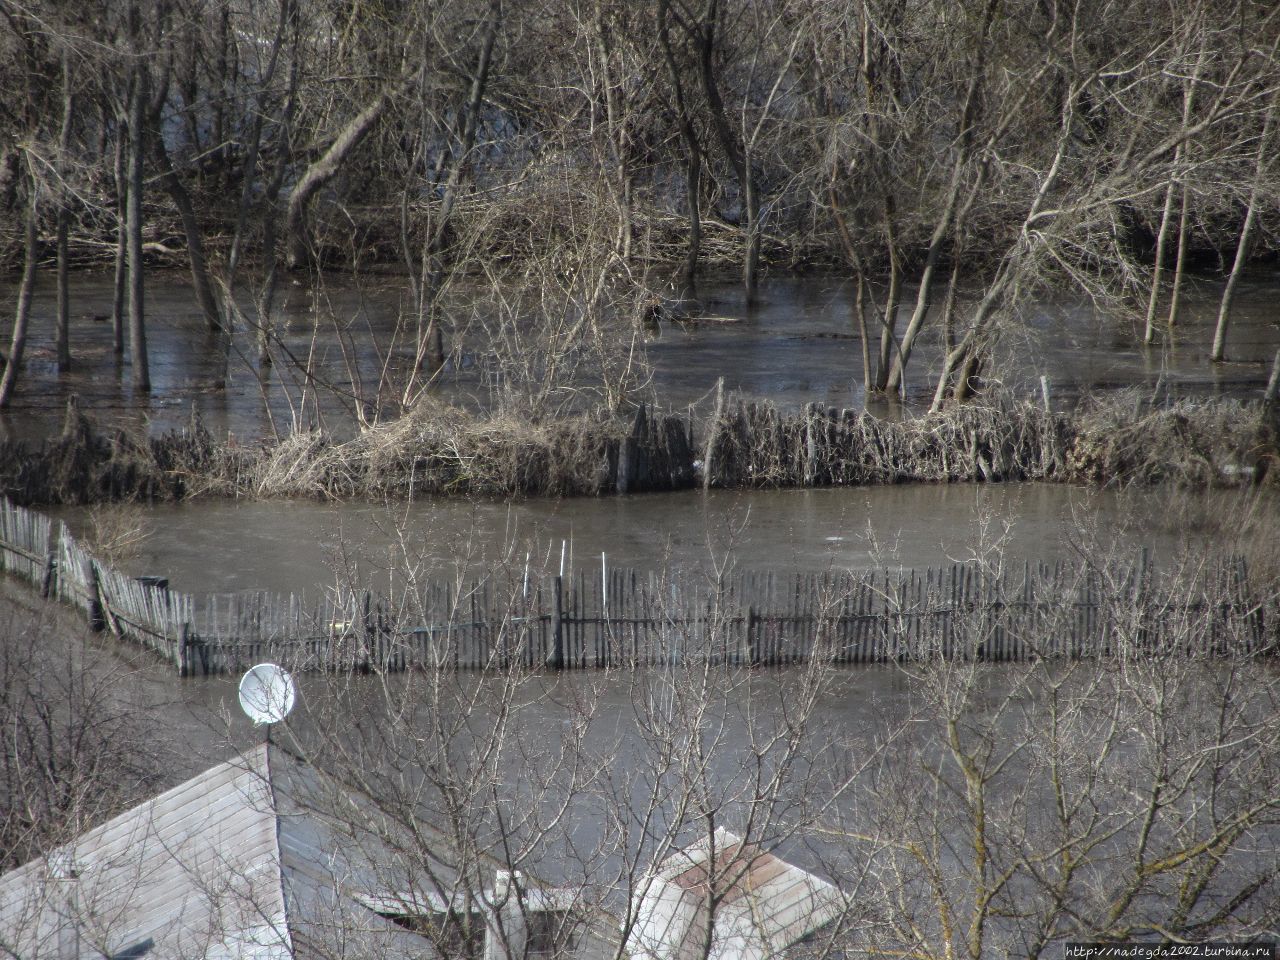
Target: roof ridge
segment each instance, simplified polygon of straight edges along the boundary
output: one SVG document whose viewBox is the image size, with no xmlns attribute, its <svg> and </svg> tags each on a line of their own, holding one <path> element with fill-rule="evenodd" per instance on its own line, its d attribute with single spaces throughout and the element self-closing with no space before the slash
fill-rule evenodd
<svg viewBox="0 0 1280 960">
<path fill-rule="evenodd" d="M 269 734 L 265 743 L 261 745 L 267 787 L 270 800 L 270 814 L 272 822 L 273 858 L 275 873 L 274 881 L 278 888 L 283 916 L 283 921 L 281 933 L 290 956 L 294 955 L 294 934 L 292 918 L 293 898 L 284 881 L 285 872 L 281 839 L 281 819 L 277 794 L 277 786 L 273 775 L 274 767 L 272 762 L 273 746 Z"/>
</svg>

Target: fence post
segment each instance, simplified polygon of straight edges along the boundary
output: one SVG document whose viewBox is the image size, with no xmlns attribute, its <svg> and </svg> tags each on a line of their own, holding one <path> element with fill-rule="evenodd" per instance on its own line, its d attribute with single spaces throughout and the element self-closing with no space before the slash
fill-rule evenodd
<svg viewBox="0 0 1280 960">
<path fill-rule="evenodd" d="M 86 555 L 82 563 L 82 577 L 84 581 L 86 594 L 88 623 L 90 630 L 94 632 L 102 632 L 106 626 L 105 616 L 99 595 L 99 588 L 97 572 L 92 559 Z"/>
<path fill-rule="evenodd" d="M 41 589 L 41 597 L 47 599 L 54 595 L 56 588 L 57 564 L 57 555 L 55 550 L 50 550 L 47 555 Z"/>
<path fill-rule="evenodd" d="M 553 670 L 562 670 L 564 666 L 564 654 L 563 631 L 564 621 L 562 576 L 553 577 L 554 587 L 553 624 L 553 652 L 550 665 Z"/>
<path fill-rule="evenodd" d="M 720 420 L 723 413 L 724 401 L 724 378 L 720 377 L 717 381 L 716 388 L 716 398 L 713 413 L 706 429 L 706 435 L 703 459 L 703 488 L 708 490 L 712 486 L 713 474 L 713 456 Z"/>
<path fill-rule="evenodd" d="M 183 622 L 180 627 L 175 650 L 175 661 L 179 677 L 187 677 L 190 671 L 188 657 L 188 646 L 189 626 L 188 622 Z"/>
<path fill-rule="evenodd" d="M 750 666 L 755 667 L 760 666 L 760 659 L 757 647 L 756 638 L 758 618 L 754 606 L 749 604 L 746 615 L 746 642 L 748 659 Z"/>
</svg>

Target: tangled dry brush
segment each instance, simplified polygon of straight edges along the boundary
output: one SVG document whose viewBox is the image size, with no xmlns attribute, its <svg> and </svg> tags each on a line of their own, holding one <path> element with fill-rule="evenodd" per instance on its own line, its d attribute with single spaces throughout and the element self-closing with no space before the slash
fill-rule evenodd
<svg viewBox="0 0 1280 960">
<path fill-rule="evenodd" d="M 438 408 L 379 425 L 343 442 L 320 432 L 297 433 L 277 443 L 247 448 L 218 443 L 200 423 L 155 438 L 99 431 L 73 407 L 61 436 L 41 444 L 0 442 L 0 491 L 21 503 L 88 503 L 112 500 L 176 499 L 196 496 L 354 498 L 434 494 L 480 496 L 578 496 L 694 487 L 743 488 L 975 481 L 1034 480 L 1095 484 L 1164 483 L 1191 486 L 1277 482 L 1280 451 L 1276 423 L 1250 405 L 1231 400 L 1186 400 L 1158 407 L 1132 393 L 1086 403 L 1069 413 L 1047 412 L 1033 403 L 1001 399 L 955 407 L 938 414 L 896 421 L 812 406 L 799 413 L 784 413 L 772 405 L 738 402 L 701 425 L 681 416 L 651 414 L 641 407 L 631 421 L 582 417 L 539 423 Z"/>
</svg>

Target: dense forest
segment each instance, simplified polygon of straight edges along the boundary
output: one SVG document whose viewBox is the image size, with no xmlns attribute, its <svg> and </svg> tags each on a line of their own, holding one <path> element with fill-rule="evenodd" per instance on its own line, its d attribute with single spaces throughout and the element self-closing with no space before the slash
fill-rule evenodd
<svg viewBox="0 0 1280 960">
<path fill-rule="evenodd" d="M 872 391 L 897 392 L 922 334 L 946 344 L 934 405 L 965 394 L 1000 328 L 1029 299 L 1059 287 L 1141 314 L 1147 343 L 1177 319 L 1185 271 L 1200 264 L 1227 276 L 1211 356 L 1228 356 L 1232 293 L 1246 263 L 1273 253 L 1280 221 L 1275 119 L 1280 83 L 1280 8 L 1254 0 L 848 0 L 654 0 L 547 0 L 534 4 L 481 0 L 130 0 L 122 4 L 5 0 L 0 22 L 0 261 L 21 277 L 0 397 L 6 403 L 18 379 L 37 267 L 56 260 L 59 282 L 57 364 L 70 367 L 67 271 L 86 261 L 115 262 L 114 347 L 129 353 L 135 387 L 148 389 L 143 265 L 175 257 L 187 266 L 209 327 L 258 326 L 262 360 L 269 360 L 273 303 L 284 272 L 388 264 L 408 272 L 413 292 L 415 375 L 429 380 L 448 350 L 439 299 L 456 278 L 482 276 L 502 290 L 533 291 L 529 304 L 589 318 L 603 310 L 638 324 L 655 309 L 655 290 L 677 299 L 704 271 L 734 268 L 750 292 L 767 266 L 821 267 L 851 278 L 857 291 L 851 324 L 862 340 L 862 377 Z"/>
</svg>

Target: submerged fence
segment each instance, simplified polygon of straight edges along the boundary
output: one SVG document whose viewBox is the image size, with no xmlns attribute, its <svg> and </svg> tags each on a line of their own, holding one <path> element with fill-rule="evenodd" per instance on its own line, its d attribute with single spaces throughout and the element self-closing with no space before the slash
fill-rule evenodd
<svg viewBox="0 0 1280 960">
<path fill-rule="evenodd" d="M 314 600 L 261 593 L 218 595 L 197 599 L 149 579 L 128 578 L 97 560 L 60 524 L 4 500 L 0 502 L 0 568 L 82 610 L 92 627 L 145 646 L 173 663 L 181 675 L 235 672 L 267 658 L 304 670 L 498 669 L 519 666 L 535 669 L 613 668 L 694 660 L 745 666 L 787 665 L 818 658 L 841 665 L 943 659 L 1018 661 L 1047 657 L 1103 657 L 1125 653 L 1199 655 L 1269 652 L 1277 645 L 1277 598 L 1258 596 L 1240 558 L 1215 560 L 1190 569 L 1158 573 L 1144 554 L 1132 562 L 1102 566 L 1086 563 L 995 565 L 960 563 L 925 571 L 738 573 L 730 576 L 666 575 L 608 568 L 561 577 L 505 567 L 483 576 L 417 585 L 392 597 L 365 591 L 335 591 Z"/>
</svg>

